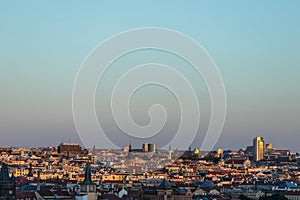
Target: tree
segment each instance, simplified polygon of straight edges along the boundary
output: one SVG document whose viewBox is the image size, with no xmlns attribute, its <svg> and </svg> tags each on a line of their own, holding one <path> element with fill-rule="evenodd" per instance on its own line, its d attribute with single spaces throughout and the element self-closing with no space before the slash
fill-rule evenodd
<svg viewBox="0 0 300 200">
<path fill-rule="evenodd" d="M 241 194 L 238 199 L 241 200 L 252 200 L 246 196 L 242 194 Z"/>
</svg>

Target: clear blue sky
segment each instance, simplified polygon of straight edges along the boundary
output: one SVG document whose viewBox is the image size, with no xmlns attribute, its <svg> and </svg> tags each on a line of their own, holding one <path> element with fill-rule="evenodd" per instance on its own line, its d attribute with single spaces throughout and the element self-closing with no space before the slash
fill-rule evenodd
<svg viewBox="0 0 300 200">
<path fill-rule="evenodd" d="M 175 1 L 170 1 L 7 1 L 0 1 L 0 78 L 1 99 L 0 104 L 0 146 L 41 146 L 56 145 L 62 140 L 67 141 L 71 138 L 78 138 L 73 123 L 71 105 L 72 86 L 78 69 L 82 61 L 97 44 L 113 34 L 133 28 L 154 26 L 174 29 L 189 35 L 205 47 L 218 66 L 224 79 L 228 100 L 228 112 L 225 127 L 217 146 L 236 149 L 251 144 L 253 137 L 260 135 L 275 146 L 300 151 L 298 143 L 300 136 L 300 80 L 300 1 Z"/>
</svg>

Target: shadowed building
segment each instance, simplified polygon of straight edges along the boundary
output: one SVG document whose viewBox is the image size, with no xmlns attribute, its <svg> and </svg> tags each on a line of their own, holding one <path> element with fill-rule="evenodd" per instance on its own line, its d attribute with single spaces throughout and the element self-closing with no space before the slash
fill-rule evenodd
<svg viewBox="0 0 300 200">
<path fill-rule="evenodd" d="M 82 151 L 82 147 L 78 144 L 66 143 L 61 143 L 58 147 L 58 153 L 62 153 L 66 154 L 71 155 L 81 154 L 83 150 Z"/>
<path fill-rule="evenodd" d="M 148 151 L 151 152 L 156 152 L 156 144 L 148 144 Z"/>
<path fill-rule="evenodd" d="M 80 195 L 88 195 L 88 200 L 96 200 L 97 198 L 96 184 L 91 180 L 90 163 L 88 163 L 86 167 L 85 176 L 84 182 L 80 183 Z M 78 197 L 77 199 L 79 199 Z"/>
<path fill-rule="evenodd" d="M 172 194 L 173 191 L 171 186 L 169 182 L 170 181 L 168 181 L 165 179 L 164 179 L 157 190 L 157 195 L 159 200 L 160 199 L 166 200 L 171 198 Z"/>
<path fill-rule="evenodd" d="M 142 152 L 156 152 L 156 144 L 152 144 L 144 143 L 142 146 Z"/>
<path fill-rule="evenodd" d="M 190 190 L 186 191 L 180 191 L 180 189 L 176 187 L 172 187 L 171 183 L 168 180 L 164 179 L 161 183 L 158 188 L 145 188 L 142 198 L 142 199 L 153 200 L 192 200 L 192 194 Z"/>
<path fill-rule="evenodd" d="M 126 163 L 127 167 L 131 167 L 135 166 L 135 160 L 132 150 L 131 144 L 130 143 L 129 147 L 126 159 Z"/>
<path fill-rule="evenodd" d="M 7 165 L 4 163 L 2 163 L 2 166 L 0 172 L 0 200 L 15 200 L 16 198 L 16 192 L 15 179 L 13 175 L 10 177 L 9 178 L 9 173 Z"/>
</svg>

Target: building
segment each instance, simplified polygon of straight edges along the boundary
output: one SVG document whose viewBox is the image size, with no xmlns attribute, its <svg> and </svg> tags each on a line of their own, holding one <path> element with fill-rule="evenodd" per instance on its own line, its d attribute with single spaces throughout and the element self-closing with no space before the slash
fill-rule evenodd
<svg viewBox="0 0 300 200">
<path fill-rule="evenodd" d="M 3 162 L 0 172 L 0 200 L 15 200 L 16 198 L 16 190 L 15 179 L 13 175 L 10 178 L 8 168 L 6 164 L 4 163 Z"/>
<path fill-rule="evenodd" d="M 156 144 L 148 144 L 148 151 L 151 152 L 156 152 Z"/>
<path fill-rule="evenodd" d="M 135 158 L 133 154 L 131 144 L 129 146 L 128 152 L 126 158 L 126 164 L 128 167 L 132 167 L 135 166 Z"/>
<path fill-rule="evenodd" d="M 175 187 L 177 186 L 172 187 L 171 183 L 168 180 L 164 179 L 163 179 L 158 188 L 150 187 L 146 187 L 144 190 L 144 192 L 141 199 L 156 200 L 192 200 L 192 194 L 190 189 L 186 190 L 181 188 Z"/>
<path fill-rule="evenodd" d="M 83 182 L 81 183 L 80 184 L 80 194 L 75 198 L 78 199 L 85 199 L 87 194 L 87 200 L 96 200 L 97 198 L 96 184 L 91 180 L 90 163 L 88 163 L 86 167 L 85 174 L 85 178 Z"/>
<path fill-rule="evenodd" d="M 145 152 L 149 152 L 149 145 L 150 144 L 146 143 L 142 145 L 142 151 Z"/>
<path fill-rule="evenodd" d="M 262 160 L 264 157 L 264 142 L 262 137 L 258 136 L 259 137 L 255 137 L 253 141 L 253 155 L 254 161 L 257 161 L 255 162 Z"/>
<path fill-rule="evenodd" d="M 271 144 L 266 144 L 266 149 L 272 149 L 273 147 L 274 146 L 270 143 Z"/>
<path fill-rule="evenodd" d="M 219 148 L 217 150 L 217 154 L 220 156 L 224 155 L 223 154 L 223 149 Z"/>
<path fill-rule="evenodd" d="M 156 144 L 150 144 L 146 143 L 142 145 L 142 152 L 155 152 L 156 150 Z"/>
<path fill-rule="evenodd" d="M 168 159 L 171 160 L 172 159 L 173 149 L 172 151 L 171 146 L 169 146 L 168 155 Z"/>
<path fill-rule="evenodd" d="M 82 153 L 82 149 L 80 145 L 79 144 L 67 143 L 61 143 L 58 147 L 58 153 L 62 153 L 71 155 L 72 154 L 80 154 Z"/>
<path fill-rule="evenodd" d="M 172 196 L 173 189 L 172 188 L 170 182 L 165 179 L 164 178 L 158 189 L 157 190 L 157 195 L 158 199 L 162 199 L 166 200 L 171 198 Z"/>
</svg>

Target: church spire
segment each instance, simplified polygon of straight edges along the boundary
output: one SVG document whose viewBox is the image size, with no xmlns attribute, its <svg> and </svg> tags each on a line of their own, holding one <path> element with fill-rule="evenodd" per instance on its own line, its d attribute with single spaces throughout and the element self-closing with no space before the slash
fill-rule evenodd
<svg viewBox="0 0 300 200">
<path fill-rule="evenodd" d="M 130 141 L 129 146 L 129 152 L 132 152 L 132 146 Z"/>
<path fill-rule="evenodd" d="M 29 165 L 29 170 L 28 177 L 33 177 L 33 173 L 32 164 L 31 161 Z"/>
<path fill-rule="evenodd" d="M 2 165 L 0 173 L 0 182 L 10 182 L 11 180 L 9 176 L 9 174 L 7 164 L 3 163 L 2 164 Z"/>
<path fill-rule="evenodd" d="M 86 169 L 85 172 L 85 178 L 83 182 L 82 181 L 82 185 L 95 185 L 95 184 L 91 179 L 90 164 L 91 163 L 87 163 Z"/>
</svg>

